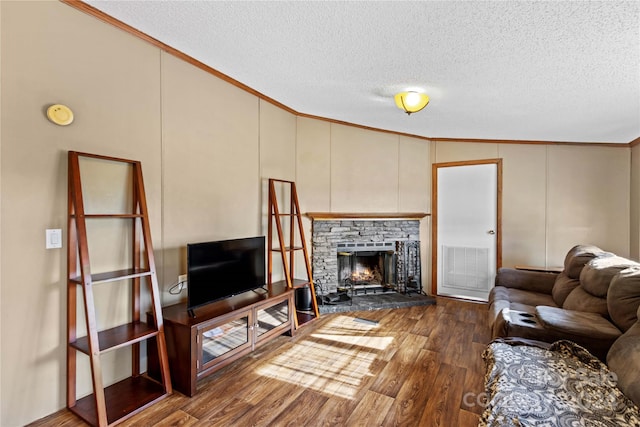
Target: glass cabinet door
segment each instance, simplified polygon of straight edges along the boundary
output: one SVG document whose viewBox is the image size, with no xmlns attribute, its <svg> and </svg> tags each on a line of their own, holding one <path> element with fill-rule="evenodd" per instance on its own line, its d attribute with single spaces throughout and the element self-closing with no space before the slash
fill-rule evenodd
<svg viewBox="0 0 640 427">
<path fill-rule="evenodd" d="M 221 323 L 202 328 L 199 332 L 200 336 L 201 349 L 200 368 L 206 367 L 207 364 L 221 358 L 231 351 L 243 346 L 250 346 L 249 324 L 249 313 L 244 314 L 225 323 Z"/>
<path fill-rule="evenodd" d="M 286 323 L 289 319 L 289 309 L 288 298 L 279 303 L 265 308 L 259 309 L 256 312 L 256 336 L 257 338 L 266 333 Z"/>
</svg>

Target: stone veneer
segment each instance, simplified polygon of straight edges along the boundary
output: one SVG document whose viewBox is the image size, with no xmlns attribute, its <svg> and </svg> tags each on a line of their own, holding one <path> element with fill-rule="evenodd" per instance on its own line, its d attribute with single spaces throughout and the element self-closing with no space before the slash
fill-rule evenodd
<svg viewBox="0 0 640 427">
<path fill-rule="evenodd" d="M 312 253 L 313 279 L 317 293 L 323 295 L 329 293 L 336 292 L 338 279 L 337 274 L 337 243 L 357 243 L 419 240 L 419 234 L 420 220 L 314 220 L 312 227 Z"/>
</svg>

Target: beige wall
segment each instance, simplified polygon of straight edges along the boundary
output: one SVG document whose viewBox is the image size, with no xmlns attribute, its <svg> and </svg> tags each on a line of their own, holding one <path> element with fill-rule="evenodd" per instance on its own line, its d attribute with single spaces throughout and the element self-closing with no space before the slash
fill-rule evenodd
<svg viewBox="0 0 640 427">
<path fill-rule="evenodd" d="M 61 228 L 66 236 L 66 153 L 69 149 L 142 160 L 154 239 L 161 246 L 161 206 L 160 95 L 159 50 L 82 14 L 58 2 L 2 2 L 2 156 L 2 212 L 1 239 L 3 248 L 12 247 L 12 251 L 3 251 L 1 260 L 2 324 L 2 425 L 20 425 L 64 407 L 65 384 L 66 276 L 66 253 L 64 249 L 45 250 L 44 229 Z M 75 122 L 66 128 L 53 125 L 44 118 L 45 107 L 53 103 L 66 103 L 75 111 Z M 127 355 L 117 351 L 109 354 L 105 368 L 107 382 L 124 375 L 119 368 L 126 365 Z M 87 391 L 86 376 L 81 376 L 80 391 Z M 80 360 L 80 371 L 85 372 L 86 365 Z"/>
<path fill-rule="evenodd" d="M 261 225 L 263 234 L 267 235 L 269 218 L 268 205 L 268 182 L 270 178 L 288 181 L 295 181 L 296 167 L 296 117 L 293 115 L 266 102 L 260 101 L 260 172 L 261 194 L 260 200 L 251 200 L 255 205 L 262 206 L 261 217 Z M 279 213 L 291 213 L 290 200 L 290 186 L 285 184 L 274 184 L 278 198 Z M 273 259 L 272 266 L 272 281 L 284 280 L 282 254 L 278 252 L 272 252 Z M 288 239 L 289 222 L 291 219 L 287 217 L 281 217 L 284 238 Z M 287 254 L 296 256 L 297 260 L 294 265 L 298 267 L 296 271 L 303 265 L 300 251 Z M 274 248 L 280 247 L 274 225 L 272 243 Z"/>
<path fill-rule="evenodd" d="M 577 242 L 594 244 L 604 249 L 623 256 L 629 256 L 630 212 L 630 148 L 584 147 L 554 145 L 548 147 L 547 165 L 548 171 L 547 202 L 547 261 L 558 265 L 564 258 L 568 249 Z"/>
<path fill-rule="evenodd" d="M 300 117 L 297 120 L 296 149 L 296 186 L 298 193 L 301 212 L 331 212 L 331 123 Z M 308 247 L 311 249 L 312 223 L 309 218 L 303 216 L 303 225 Z M 297 262 L 297 274 L 303 273 L 304 263 Z"/>
<path fill-rule="evenodd" d="M 2 294 L 3 294 L 1 285 L 2 283 L 2 276 L 0 272 L 0 384 L 3 384 L 2 377 L 2 352 L 3 345 L 2 336 Z M 2 16 L 2 9 L 0 6 L 0 100 L 3 99 L 2 90 Z M 0 194 L 1 196 L 2 182 L 2 120 L 0 120 Z M 0 224 L 2 224 L 2 198 L 0 195 Z M 2 251 L 2 243 L 1 234 L 0 235 L 0 267 L 1 269 Z M 2 405 L 0 405 L 0 420 L 4 419 L 2 415 L 3 414 Z M 2 116 L 2 104 L 0 101 L 0 119 Z M 0 387 L 0 402 L 2 402 L 2 387 Z M 1 233 L 1 227 L 0 232 Z"/>
<path fill-rule="evenodd" d="M 546 182 L 546 158 L 547 146 L 500 144 L 498 156 L 503 159 L 503 208 L 502 212 L 503 252 L 503 266 L 511 266 L 519 264 L 538 265 L 543 266 L 547 264 L 546 255 Z"/>
<path fill-rule="evenodd" d="M 337 212 L 397 212 L 398 206 L 398 152 L 399 136 L 378 132 L 371 132 L 356 128 L 340 125 L 331 125 L 331 210 Z"/>
<path fill-rule="evenodd" d="M 429 212 L 430 200 L 430 142 L 425 140 L 366 130 L 299 117 L 297 140 L 297 173 L 296 178 L 302 212 L 364 212 L 368 213 Z M 428 256 L 429 217 L 421 221 L 421 235 L 426 236 L 422 243 L 423 283 L 426 287 L 429 275 Z M 311 238 L 311 221 L 305 218 L 305 235 Z"/>
<path fill-rule="evenodd" d="M 168 54 L 163 54 L 160 66 L 162 77 L 162 245 L 155 251 L 162 254 L 163 275 L 160 281 L 167 287 L 176 282 L 178 275 L 186 273 L 186 243 L 260 235 L 260 207 L 256 202 L 260 197 L 259 156 L 259 102 L 256 98 Z M 165 304 L 180 299 L 165 293 Z M 234 215 L 227 214 L 232 208 Z"/>
<path fill-rule="evenodd" d="M 65 376 L 66 250 L 44 250 L 44 229 L 61 227 L 66 236 L 66 153 L 69 149 L 142 160 L 160 286 L 164 305 L 185 297 L 171 297 L 167 291 L 185 269 L 185 246 L 187 242 L 265 234 L 266 223 L 266 178 L 273 177 L 297 181 L 302 211 L 430 212 L 431 164 L 435 162 L 502 157 L 504 161 L 504 235 L 505 263 L 557 264 L 565 245 L 585 239 L 625 255 L 629 250 L 629 217 L 633 216 L 637 253 L 638 160 L 631 170 L 629 149 L 430 142 L 381 132 L 369 131 L 295 116 L 203 72 L 130 35 L 57 2 L 0 2 L 1 103 L 0 110 L 0 305 L 1 387 L 0 425 L 22 425 L 64 407 Z M 66 103 L 76 112 L 76 121 L 69 127 L 58 127 L 46 121 L 43 114 L 47 104 Z M 110 382 L 126 374 L 128 353 L 116 350 L 105 361 L 105 381 Z M 422 220 L 424 281 L 429 277 L 427 260 L 430 220 Z M 115 291 L 101 300 L 100 309 L 110 312 L 113 305 L 121 306 L 128 298 Z M 81 375 L 81 390 L 88 391 L 88 375 Z M 103 184 L 108 172 L 98 172 L 97 184 Z M 122 315 L 110 313 L 106 320 L 116 322 Z M 309 239 L 310 221 L 304 220 Z"/>
<path fill-rule="evenodd" d="M 599 147 L 517 144 L 437 142 L 434 148 L 436 163 L 497 158 L 503 158 L 503 266 L 511 266 L 519 264 L 550 266 L 561 266 L 568 249 L 579 243 L 590 243 L 624 256 L 629 256 L 630 206 L 630 149 L 625 147 Z"/>
<path fill-rule="evenodd" d="M 640 145 L 637 145 L 631 149 L 631 180 L 630 184 L 631 192 L 630 201 L 631 205 L 630 212 L 630 256 L 634 259 L 640 259 Z"/>
</svg>

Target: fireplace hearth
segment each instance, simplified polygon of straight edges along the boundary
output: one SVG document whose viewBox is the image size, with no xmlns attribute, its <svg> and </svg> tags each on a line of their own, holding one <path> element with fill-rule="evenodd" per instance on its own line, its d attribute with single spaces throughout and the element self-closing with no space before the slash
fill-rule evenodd
<svg viewBox="0 0 640 427">
<path fill-rule="evenodd" d="M 384 293 L 356 295 L 351 301 L 341 303 L 321 304 L 319 306 L 320 313 L 324 314 L 357 311 L 366 311 L 384 309 L 393 309 L 406 308 L 414 306 L 424 306 L 436 304 L 436 300 L 429 296 L 416 293 L 410 294 L 406 294 L 395 292 L 386 292 Z"/>
</svg>

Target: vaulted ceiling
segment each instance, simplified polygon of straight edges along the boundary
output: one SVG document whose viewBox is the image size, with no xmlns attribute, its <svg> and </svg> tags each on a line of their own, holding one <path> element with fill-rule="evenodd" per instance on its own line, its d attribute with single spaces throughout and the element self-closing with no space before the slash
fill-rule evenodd
<svg viewBox="0 0 640 427">
<path fill-rule="evenodd" d="M 86 3 L 201 62 L 301 114 L 426 137 L 443 138 L 628 143 L 640 136 L 640 1 L 348 1 L 150 1 L 90 0 Z M 393 94 L 408 89 L 426 92 L 432 100 L 423 111 L 409 116 L 394 106 Z"/>
</svg>

